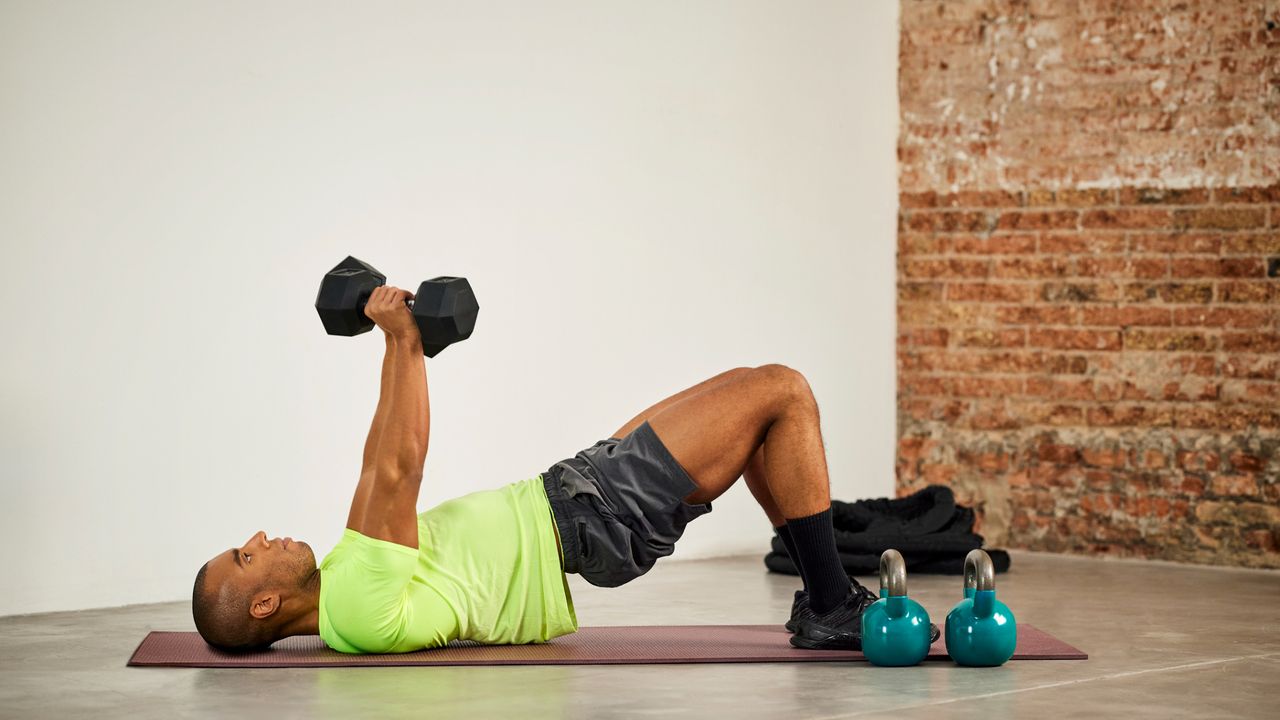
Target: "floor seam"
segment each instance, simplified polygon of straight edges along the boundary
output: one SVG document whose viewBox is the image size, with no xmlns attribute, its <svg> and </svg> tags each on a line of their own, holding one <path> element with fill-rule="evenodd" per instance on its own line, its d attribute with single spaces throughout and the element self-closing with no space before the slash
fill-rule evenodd
<svg viewBox="0 0 1280 720">
<path fill-rule="evenodd" d="M 1085 683 L 1130 677 L 1140 675 L 1174 671 L 1242 661 L 1280 657 L 1280 651 L 1259 654 L 1233 657 L 1187 663 L 1179 665 L 1107 674 L 1040 685 L 1035 687 L 1014 689 L 955 698 L 951 698 L 886 708 L 812 718 L 811 720 L 841 720 L 880 713 L 893 712 L 989 698 L 1036 691 Z"/>
</svg>

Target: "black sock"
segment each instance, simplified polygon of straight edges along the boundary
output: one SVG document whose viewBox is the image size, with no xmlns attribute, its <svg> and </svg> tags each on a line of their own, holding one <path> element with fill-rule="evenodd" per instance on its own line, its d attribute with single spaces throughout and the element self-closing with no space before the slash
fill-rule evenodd
<svg viewBox="0 0 1280 720">
<path fill-rule="evenodd" d="M 808 587 L 804 572 L 800 565 L 800 561 L 792 535 L 789 527 L 784 523 L 783 525 L 774 527 L 775 532 L 782 540 L 786 548 L 787 554 L 794 564 L 804 583 L 804 590 L 808 592 Z"/>
<path fill-rule="evenodd" d="M 799 563 L 809 595 L 809 605 L 814 612 L 822 614 L 833 608 L 849 595 L 851 584 L 840 562 L 835 541 L 831 510 L 829 506 L 825 511 L 807 517 L 787 520 L 786 524 L 794 544 L 797 558 L 803 558 Z"/>
</svg>

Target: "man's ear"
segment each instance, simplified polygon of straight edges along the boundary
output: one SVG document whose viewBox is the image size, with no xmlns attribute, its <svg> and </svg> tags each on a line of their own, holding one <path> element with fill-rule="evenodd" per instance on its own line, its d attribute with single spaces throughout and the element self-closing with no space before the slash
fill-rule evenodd
<svg viewBox="0 0 1280 720">
<path fill-rule="evenodd" d="M 280 603 L 280 597 L 278 593 L 272 593 L 264 592 L 256 595 L 251 604 L 250 612 L 253 617 L 257 619 L 265 619 L 271 616 L 279 609 Z"/>
</svg>

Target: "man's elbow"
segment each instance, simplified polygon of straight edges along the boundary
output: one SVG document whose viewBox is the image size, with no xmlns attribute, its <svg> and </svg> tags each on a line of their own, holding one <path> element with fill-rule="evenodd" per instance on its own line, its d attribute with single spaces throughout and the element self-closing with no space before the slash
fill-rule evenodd
<svg viewBox="0 0 1280 720">
<path fill-rule="evenodd" d="M 415 467 L 412 462 L 392 462 L 381 464 L 376 471 L 377 482 L 389 485 L 419 485 L 423 477 L 423 471 L 420 463 Z"/>
</svg>

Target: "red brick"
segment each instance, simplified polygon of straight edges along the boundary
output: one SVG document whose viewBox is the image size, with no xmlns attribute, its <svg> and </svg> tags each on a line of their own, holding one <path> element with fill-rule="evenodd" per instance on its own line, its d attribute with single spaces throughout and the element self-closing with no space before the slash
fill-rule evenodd
<svg viewBox="0 0 1280 720">
<path fill-rule="evenodd" d="M 1081 227 L 1088 229 L 1143 229 L 1169 227 L 1173 227 L 1173 216 L 1170 211 L 1162 209 L 1143 209 L 1121 208 L 1119 209 L 1097 210 L 1089 210 L 1080 218 Z"/>
<path fill-rule="evenodd" d="M 937 193 L 930 191 L 925 192 L 914 193 L 904 192 L 899 194 L 899 204 L 901 208 L 908 209 L 932 208 L 937 206 Z"/>
<path fill-rule="evenodd" d="M 1131 463 L 1135 468 L 1152 469 L 1161 469 L 1167 467 L 1169 463 L 1169 457 L 1163 452 L 1153 448 L 1148 448 L 1144 449 L 1134 449 L 1132 452 Z"/>
<path fill-rule="evenodd" d="M 942 301 L 944 285 L 940 283 L 904 282 L 900 280 L 898 284 L 898 299 L 902 302 L 918 301 L 929 302 Z"/>
<path fill-rule="evenodd" d="M 1083 463 L 1089 466 L 1108 468 L 1123 468 L 1128 466 L 1128 453 L 1116 447 L 1099 447 L 1082 449 L 1081 458 Z"/>
<path fill-rule="evenodd" d="M 1040 252 L 1048 254 L 1060 254 L 1113 253 L 1124 252 L 1126 248 L 1126 239 L 1121 235 L 1104 235 L 1081 233 L 1054 233 L 1041 236 L 1039 247 Z"/>
<path fill-rule="evenodd" d="M 990 271 L 990 262 L 983 260 L 965 260 L 954 258 L 948 259 L 908 259 L 902 262 L 902 276 L 912 280 L 986 277 Z"/>
<path fill-rule="evenodd" d="M 995 214 L 976 211 L 932 211 L 916 210 L 906 215 L 904 224 L 907 229 L 916 232 L 941 232 L 945 233 L 962 232 L 987 232 L 995 228 Z"/>
<path fill-rule="evenodd" d="M 1069 275 L 1071 267 L 1069 261 L 1063 258 L 1043 257 L 1018 257 L 996 260 L 992 270 L 992 275 L 997 278 L 1008 279 L 1043 278 L 1056 278 Z"/>
<path fill-rule="evenodd" d="M 1206 486 L 1205 480 L 1201 478 L 1193 476 L 1183 476 L 1177 488 L 1177 491 L 1186 495 L 1197 497 L 1203 494 Z"/>
<path fill-rule="evenodd" d="M 1022 303 L 1027 302 L 1031 299 L 1033 290 L 1029 286 L 1011 284 L 991 283 L 951 283 L 946 290 L 946 300 L 955 301 L 1003 302 Z"/>
<path fill-rule="evenodd" d="M 1180 232 L 1169 233 L 1136 234 L 1129 236 L 1129 249 L 1135 253 L 1201 254 L 1217 255 L 1225 243 L 1223 236 Z"/>
<path fill-rule="evenodd" d="M 1050 307 L 1034 306 L 1012 306 L 1000 307 L 996 309 L 996 320 L 1001 323 L 1015 325 L 1038 324 L 1061 325 L 1074 323 L 1077 312 L 1076 308 L 1066 307 Z"/>
<path fill-rule="evenodd" d="M 1193 472 L 1216 472 L 1219 466 L 1219 457 L 1217 453 L 1209 451 L 1199 451 L 1181 450 L 1176 453 L 1177 465 L 1182 469 Z"/>
<path fill-rule="evenodd" d="M 1037 456 L 1041 462 L 1060 465 L 1074 465 L 1080 461 L 1080 448 L 1070 445 L 1057 444 L 1049 442 L 1039 445 L 1036 449 Z"/>
<path fill-rule="evenodd" d="M 1079 220 L 1079 212 L 1072 210 L 1063 210 L 1047 211 L 1029 210 L 1027 211 L 1007 211 L 1001 212 L 996 224 L 996 230 L 1017 230 L 1023 231 L 1032 230 L 1075 229 Z"/>
<path fill-rule="evenodd" d="M 898 250 L 899 256 L 910 255 L 934 255 L 946 253 L 951 247 L 949 236 L 942 236 L 923 234 L 901 233 L 898 239 Z"/>
<path fill-rule="evenodd" d="M 956 339 L 956 344 L 961 347 L 997 348 L 1022 347 L 1026 345 L 1025 331 L 1021 329 L 1003 329 L 997 330 L 975 329 L 965 329 L 957 332 Z"/>
<path fill-rule="evenodd" d="M 1275 529 L 1258 529 L 1247 531 L 1242 535 L 1247 547 L 1267 553 L 1275 553 L 1280 552 L 1280 536 Z"/>
<path fill-rule="evenodd" d="M 1266 227 L 1266 209 L 1257 207 L 1213 207 L 1191 210 L 1177 210 L 1174 214 L 1174 226 L 1180 229 L 1210 229 L 1234 230 Z"/>
<path fill-rule="evenodd" d="M 1254 426 L 1267 429 L 1280 427 L 1280 412 L 1266 408 L 1206 406 L 1174 406 L 1174 426 L 1182 428 L 1195 428 L 1240 431 Z"/>
<path fill-rule="evenodd" d="M 1216 338 L 1199 332 L 1144 330 L 1125 330 L 1123 340 L 1124 349 L 1129 350 L 1199 351 L 1209 351 L 1217 348 Z"/>
<path fill-rule="evenodd" d="M 1214 307 L 1184 307 L 1173 310 L 1173 324 L 1181 326 L 1196 326 L 1222 328 L 1256 328 L 1264 326 L 1274 321 L 1277 313 L 1273 310 L 1248 308 Z"/>
<path fill-rule="evenodd" d="M 1255 473 L 1264 471 L 1267 461 L 1255 454 L 1240 452 L 1235 452 L 1229 457 L 1229 461 L 1232 467 L 1238 472 L 1246 472 Z"/>
<path fill-rule="evenodd" d="M 1212 494 L 1220 496 L 1241 496 L 1252 497 L 1258 495 L 1259 489 L 1257 481 L 1253 476 L 1245 475 L 1218 475 L 1211 480 L 1210 487 Z"/>
<path fill-rule="evenodd" d="M 1086 418 L 1089 425 L 1109 427 L 1122 426 L 1132 426 L 1153 427 L 1173 425 L 1173 408 L 1156 405 L 1103 405 L 1087 408 Z"/>
<path fill-rule="evenodd" d="M 1227 358 L 1221 368 L 1223 376 L 1233 378 L 1241 378 L 1267 380 L 1275 380 L 1280 378 L 1280 359 L 1264 356 L 1235 355 Z"/>
<path fill-rule="evenodd" d="M 1222 349 L 1229 352 L 1272 353 L 1280 353 L 1280 332 L 1261 332 L 1233 333 L 1229 332 L 1222 335 Z"/>
<path fill-rule="evenodd" d="M 934 376 L 922 375 L 903 375 L 899 377 L 898 384 L 899 391 L 904 394 L 919 395 L 947 396 L 951 394 L 951 385 L 949 379 Z"/>
<path fill-rule="evenodd" d="M 1021 393 L 1023 382 L 1021 378 L 976 377 L 960 377 L 952 380 L 952 394 L 958 397 L 1002 397 Z"/>
<path fill-rule="evenodd" d="M 1220 187 L 1213 191 L 1213 201 L 1218 202 L 1280 202 L 1280 183 L 1276 183 L 1269 186 L 1237 187 Z"/>
<path fill-rule="evenodd" d="M 1271 255 L 1280 255 L 1280 231 L 1262 234 L 1232 234 L 1224 236 L 1221 242 L 1221 250 L 1224 254 Z M 1273 227 L 1277 227 L 1277 221 L 1280 217 L 1273 207 L 1271 213 L 1271 222 Z"/>
<path fill-rule="evenodd" d="M 904 437 L 899 440 L 898 445 L 898 454 L 899 458 L 913 461 L 921 459 L 931 449 L 938 446 L 938 443 L 926 437 Z"/>
<path fill-rule="evenodd" d="M 1078 426 L 1084 424 L 1084 409 L 1078 406 L 1055 403 L 1032 403 L 1020 406 L 1020 413 L 1030 422 L 1040 425 L 1046 425 L 1055 427 Z"/>
<path fill-rule="evenodd" d="M 1012 462 L 1009 454 L 1002 451 L 976 451 L 965 449 L 959 449 L 956 454 L 957 462 L 964 465 L 972 466 L 987 472 L 999 472 L 1007 470 Z"/>
<path fill-rule="evenodd" d="M 1137 306 L 1118 306 L 1116 307 L 1086 307 L 1081 309 L 1080 321 L 1081 325 L 1100 326 L 1116 326 L 1120 327 L 1135 326 L 1169 326 L 1172 321 L 1172 314 L 1169 309 L 1157 307 Z"/>
<path fill-rule="evenodd" d="M 1077 330 L 1032 329 L 1029 333 L 1028 340 L 1029 344 L 1036 347 L 1045 347 L 1061 349 L 1088 350 L 1117 350 L 1121 348 L 1121 334 L 1117 331 Z"/>
<path fill-rule="evenodd" d="M 1096 282 L 1081 281 L 1077 282 L 1054 282 L 1046 283 L 1040 287 L 1039 297 L 1046 302 L 1055 303 L 1065 302 L 1069 303 L 1114 302 L 1120 300 L 1123 293 L 1127 293 L 1126 289 L 1114 282 Z"/>
<path fill-rule="evenodd" d="M 1169 369 L 1180 375 L 1193 375 L 1205 377 L 1212 377 L 1218 374 L 1215 358 L 1199 355 L 1184 356 L 1169 358 Z"/>
<path fill-rule="evenodd" d="M 1236 281 L 1234 282 L 1222 282 L 1218 284 L 1218 297 L 1222 302 L 1237 303 L 1269 303 L 1280 299 L 1280 291 L 1277 291 L 1275 284 L 1261 281 L 1256 282 Z"/>
<path fill-rule="evenodd" d="M 1169 303 L 1211 303 L 1214 295 L 1213 285 L 1209 283 L 1179 282 L 1172 283 L 1131 283 L 1125 286 L 1123 290 L 1124 299 L 1130 302 L 1140 302 L 1158 300 Z"/>
<path fill-rule="evenodd" d="M 898 336 L 899 344 L 915 347 L 926 347 L 933 346 L 944 347 L 948 344 L 949 332 L 946 328 L 915 328 L 901 331 Z"/>
<path fill-rule="evenodd" d="M 1273 382 L 1252 382 L 1246 383 L 1243 398 L 1246 402 L 1250 402 L 1262 404 L 1280 405 L 1280 384 Z"/>
<path fill-rule="evenodd" d="M 1170 273 L 1175 278 L 1228 277 L 1236 278 L 1255 277 L 1265 277 L 1265 264 L 1261 258 L 1186 259 L 1176 257 L 1170 264 Z"/>
<path fill-rule="evenodd" d="M 1280 182 L 1267 186 L 1216 188 L 1213 193 L 1213 201 L 1225 203 L 1271 203 L 1280 202 Z"/>
<path fill-rule="evenodd" d="M 1007 430 L 1019 428 L 1025 423 L 1021 418 L 1009 413 L 1002 405 L 989 405 L 975 404 L 974 411 L 968 419 L 968 427 L 979 430 Z"/>
<path fill-rule="evenodd" d="M 1022 254 L 1034 252 L 1037 244 L 1037 236 L 1033 234 L 1023 234 L 996 234 L 987 236 L 977 235 L 950 235 L 955 253 L 970 254 Z"/>
<path fill-rule="evenodd" d="M 1058 191 L 1046 190 L 1036 190 L 1028 193 L 1026 205 L 1034 207 L 1041 206 L 1076 207 L 1087 207 L 1107 205 L 1114 205 L 1116 201 L 1116 191 L 1108 189 L 1086 190 L 1063 189 Z"/>
<path fill-rule="evenodd" d="M 1053 398 L 1070 401 L 1085 401 L 1095 399 L 1094 380 L 1086 378 L 1082 379 L 1070 378 L 1046 377 L 1031 376 L 1026 379 L 1025 386 L 1025 393 L 1029 396 L 1036 397 Z"/>
</svg>

